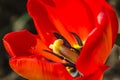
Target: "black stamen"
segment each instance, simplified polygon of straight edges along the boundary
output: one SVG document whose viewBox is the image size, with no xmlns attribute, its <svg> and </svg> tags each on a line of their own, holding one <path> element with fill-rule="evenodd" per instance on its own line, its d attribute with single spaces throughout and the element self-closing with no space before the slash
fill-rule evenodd
<svg viewBox="0 0 120 80">
<path fill-rule="evenodd" d="M 54 32 L 55 37 L 59 39 L 62 39 L 64 43 L 63 45 L 67 47 L 67 48 L 71 48 L 71 46 L 69 42 L 61 35 L 58 33 Z"/>
<path fill-rule="evenodd" d="M 70 66 L 68 67 L 75 67 L 75 64 L 65 63 L 66 64 L 63 63 L 64 66 L 66 67 Z"/>
<path fill-rule="evenodd" d="M 75 64 L 71 62 L 71 61 L 66 58 L 65 58 L 62 56 L 58 54 L 55 54 L 55 53 L 48 50 L 42 50 L 44 51 L 52 54 L 56 56 L 61 59 L 65 60 L 66 61 L 72 65 L 76 66 L 75 65 Z"/>
<path fill-rule="evenodd" d="M 72 32 L 70 33 L 75 37 L 77 41 L 80 46 L 83 46 L 82 40 L 81 39 L 76 33 Z"/>
<path fill-rule="evenodd" d="M 79 54 L 82 49 L 81 47 L 79 50 L 74 48 L 75 47 L 70 48 L 73 49 L 79 56 Z"/>
<path fill-rule="evenodd" d="M 50 62 L 55 62 L 47 58 L 44 59 Z"/>
</svg>

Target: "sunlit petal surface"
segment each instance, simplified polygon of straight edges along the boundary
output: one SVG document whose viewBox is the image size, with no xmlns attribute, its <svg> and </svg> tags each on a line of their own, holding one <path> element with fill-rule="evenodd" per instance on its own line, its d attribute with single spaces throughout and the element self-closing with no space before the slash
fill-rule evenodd
<svg viewBox="0 0 120 80">
<path fill-rule="evenodd" d="M 34 56 L 30 56 L 26 57 L 21 57 L 11 58 L 10 61 L 10 65 L 14 70 L 15 71 L 26 78 L 32 80 L 73 80 L 73 79 L 66 70 L 64 66 L 62 64 L 56 63 L 51 63 L 44 60 L 40 60 L 38 57 Z"/>
<path fill-rule="evenodd" d="M 84 46 L 81 52 L 81 54 L 78 59 L 77 62 L 77 66 L 80 71 L 84 73 L 82 74 L 88 75 L 96 71 L 99 67 L 100 66 L 104 65 L 106 61 L 106 60 L 108 57 L 114 43 L 114 41 L 116 37 L 118 26 L 116 17 L 114 13 L 114 12 L 110 6 L 109 11 L 110 9 L 112 13 L 110 13 L 114 15 L 114 20 L 117 22 L 115 22 L 110 18 L 106 9 L 106 8 L 98 14 L 99 15 L 97 16 L 102 18 L 98 18 L 98 24 L 96 28 L 89 34 Z M 113 26 L 113 25 L 114 22 L 115 26 Z M 113 22 L 113 23 L 111 23 L 112 20 Z M 86 60 L 85 58 L 86 56 Z"/>
</svg>

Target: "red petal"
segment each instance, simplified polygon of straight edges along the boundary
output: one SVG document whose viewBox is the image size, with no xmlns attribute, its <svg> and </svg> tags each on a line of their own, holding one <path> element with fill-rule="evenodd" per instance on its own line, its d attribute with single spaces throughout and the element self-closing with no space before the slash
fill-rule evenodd
<svg viewBox="0 0 120 80">
<path fill-rule="evenodd" d="M 51 42 L 52 44 L 55 39 L 54 35 L 52 34 L 55 32 L 60 32 L 63 36 L 67 36 L 67 38 L 72 45 L 73 41 L 71 40 L 73 40 L 66 29 L 64 29 L 64 25 L 62 22 L 62 25 L 60 20 L 60 22 L 56 20 L 56 22 L 54 23 L 51 17 L 53 17 L 51 16 L 55 14 L 53 12 L 57 12 L 55 11 L 59 9 L 56 9 L 52 12 L 48 12 L 51 11 L 51 8 L 47 10 L 48 6 L 46 9 L 45 5 L 44 7 L 42 3 L 44 3 L 48 5 L 49 6 L 51 6 L 55 8 L 56 7 L 53 5 L 58 5 L 52 0 L 29 0 L 27 4 L 28 11 L 29 13 L 32 17 L 35 23 L 36 27 L 37 30 L 40 36 L 42 41 L 48 45 L 49 45 Z M 64 4 L 59 0 L 57 1 L 62 3 L 59 4 Z M 58 13 L 59 14 L 61 14 L 60 10 Z M 59 15 L 62 17 L 65 17 L 63 16 Z"/>
<path fill-rule="evenodd" d="M 108 9 L 108 5 L 107 8 L 105 8 L 97 15 L 102 17 L 101 18 L 100 22 L 98 17 L 98 22 L 99 22 L 101 23 L 97 25 L 97 29 L 96 27 L 88 36 L 88 39 L 87 39 L 83 48 L 77 62 L 77 67 L 79 70 L 80 71 L 84 74 L 87 75 L 93 73 L 99 66 L 104 65 L 105 62 L 108 57 L 113 45 L 114 44 L 117 33 L 118 26 L 116 16 L 114 12 L 111 7 L 109 8 Z M 102 13 L 103 15 L 101 16 L 100 14 Z M 112 11 L 111 12 L 111 13 L 108 12 Z M 112 16 L 112 18 L 109 17 Z M 106 3 L 105 6 L 106 7 Z M 114 21 L 115 19 L 115 23 Z"/>
<path fill-rule="evenodd" d="M 42 50 L 47 49 L 49 50 L 42 42 L 37 35 L 34 35 L 27 31 L 28 30 L 22 30 L 24 31 L 16 32 L 8 33 L 4 38 L 3 40 L 4 42 L 5 47 L 8 52 L 12 57 L 17 56 L 27 56 L 32 55 L 41 56 L 41 55 L 45 57 L 46 58 L 47 58 L 56 62 L 62 62 L 62 60 L 55 56 L 47 52 L 46 52 Z"/>
<path fill-rule="evenodd" d="M 105 1 L 103 0 L 96 0 L 98 1 L 94 0 L 83 0 L 86 4 L 87 9 L 88 7 L 89 12 L 94 13 L 92 14 L 93 16 L 91 17 L 94 17 L 90 19 L 95 20 L 96 20 L 96 17 L 100 11 L 104 8 Z M 88 12 L 88 14 L 89 14 L 89 13 Z"/>
<path fill-rule="evenodd" d="M 52 33 L 56 31 L 57 32 L 59 32 L 71 42 L 74 41 L 71 37 L 68 32 L 74 32 L 78 34 L 82 39 L 83 40 L 85 40 L 87 37 L 89 33 L 94 28 L 96 23 L 95 24 L 96 17 L 99 11 L 102 10 L 102 5 L 103 1 L 99 0 L 99 1 L 96 2 L 99 3 L 99 6 L 98 3 L 97 5 L 95 0 L 90 1 L 80 0 L 47 0 L 29 0 L 28 3 L 27 7 L 29 12 L 33 19 L 35 23 L 35 24 L 40 36 L 41 36 L 42 41 L 48 40 L 49 39 L 51 40 L 48 41 L 51 42 L 55 39 L 50 39 L 52 37 L 53 37 Z"/>
<path fill-rule="evenodd" d="M 114 43 L 117 36 L 116 34 L 118 33 L 118 22 L 116 14 L 112 7 L 108 4 L 106 3 L 105 7 L 107 7 L 105 9 L 108 19 L 109 20 L 112 31 L 112 42 Z"/>
<path fill-rule="evenodd" d="M 14 58 L 10 59 L 10 65 L 13 70 L 22 76 L 28 79 L 33 80 L 73 80 L 73 79 L 70 75 L 66 70 L 64 66 L 62 64 L 56 63 L 51 63 L 43 60 L 39 60 L 38 58 L 32 56 L 30 57 L 26 57 Z"/>
<path fill-rule="evenodd" d="M 92 32 L 91 33 L 88 38 L 83 48 L 77 61 L 76 65 L 79 71 L 83 73 L 84 75 L 88 75 L 91 74 L 96 71 L 99 67 L 99 66 L 104 65 L 104 64 L 106 60 L 109 55 L 110 51 L 112 48 L 112 43 L 111 39 L 112 41 L 111 37 L 112 38 L 109 34 L 110 34 L 108 30 L 106 31 L 102 28 L 103 29 L 99 28 L 97 28 Z"/>
<path fill-rule="evenodd" d="M 53 31 L 57 31 L 56 32 L 58 31 L 52 26 L 54 26 L 52 22 L 50 20 L 48 16 L 48 14 L 45 8 L 40 4 L 40 0 L 28 0 L 28 5 L 27 3 L 28 10 L 32 17 L 33 17 L 34 21 L 35 24 L 38 32 L 40 36 L 41 40 L 47 44 L 52 43 L 52 42 L 54 39 Z"/>
<path fill-rule="evenodd" d="M 75 80 L 103 80 L 103 75 L 105 70 L 108 69 L 108 66 L 104 66 L 106 65 L 99 67 L 99 69 L 93 73 L 87 76 L 80 77 Z"/>
<path fill-rule="evenodd" d="M 13 32 L 9 33 L 6 35 L 5 36 L 3 39 L 3 40 L 5 47 L 10 55 L 13 56 L 24 56 L 22 55 L 26 56 L 24 55 L 30 55 L 32 54 L 28 52 L 30 51 L 28 51 L 31 47 L 36 45 L 36 41 L 35 36 L 34 36 L 26 30 L 22 30 L 24 31 L 17 32 Z"/>
</svg>

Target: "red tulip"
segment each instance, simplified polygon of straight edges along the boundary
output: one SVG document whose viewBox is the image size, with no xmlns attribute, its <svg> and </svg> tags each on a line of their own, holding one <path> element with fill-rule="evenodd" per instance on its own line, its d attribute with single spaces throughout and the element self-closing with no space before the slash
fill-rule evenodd
<svg viewBox="0 0 120 80">
<path fill-rule="evenodd" d="M 114 11 L 110 5 L 104 0 L 50 0 L 28 0 L 27 7 L 28 11 L 32 18 L 35 24 L 38 34 L 33 34 L 25 30 L 18 32 L 13 32 L 9 33 L 4 37 L 3 41 L 6 49 L 11 57 L 9 61 L 11 68 L 16 72 L 22 76 L 30 80 L 102 80 L 102 78 L 104 71 L 109 67 L 105 65 L 105 62 L 108 57 L 116 38 L 118 28 L 118 24 L 115 12 Z M 73 76 L 72 72 L 76 72 L 77 76 Z M 69 68 L 71 69 L 66 69 Z"/>
</svg>

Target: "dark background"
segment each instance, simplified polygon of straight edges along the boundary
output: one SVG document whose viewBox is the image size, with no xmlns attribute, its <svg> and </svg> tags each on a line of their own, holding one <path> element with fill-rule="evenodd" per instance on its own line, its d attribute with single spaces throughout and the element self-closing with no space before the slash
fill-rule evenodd
<svg viewBox="0 0 120 80">
<path fill-rule="evenodd" d="M 5 34 L 12 31 L 18 31 L 23 29 L 27 29 L 26 28 L 33 33 L 37 33 L 36 32 L 34 28 L 34 25 L 32 20 L 27 13 L 26 6 L 26 4 L 27 0 L 0 0 L 0 80 L 25 80 L 25 79 L 21 77 L 14 72 L 13 72 L 9 66 L 8 62 L 9 56 L 5 50 L 2 43 L 2 39 Z M 104 76 L 104 80 L 120 80 L 120 55 L 119 57 L 120 53 L 120 46 L 119 48 L 118 44 L 120 44 L 119 40 L 117 40 L 117 45 L 116 45 L 115 45 L 107 62 L 105 63 L 111 66 L 111 68 L 107 71 L 106 71 Z M 109 2 L 114 8 L 115 9 L 119 19 L 120 13 L 120 0 L 108 0 Z"/>
</svg>

